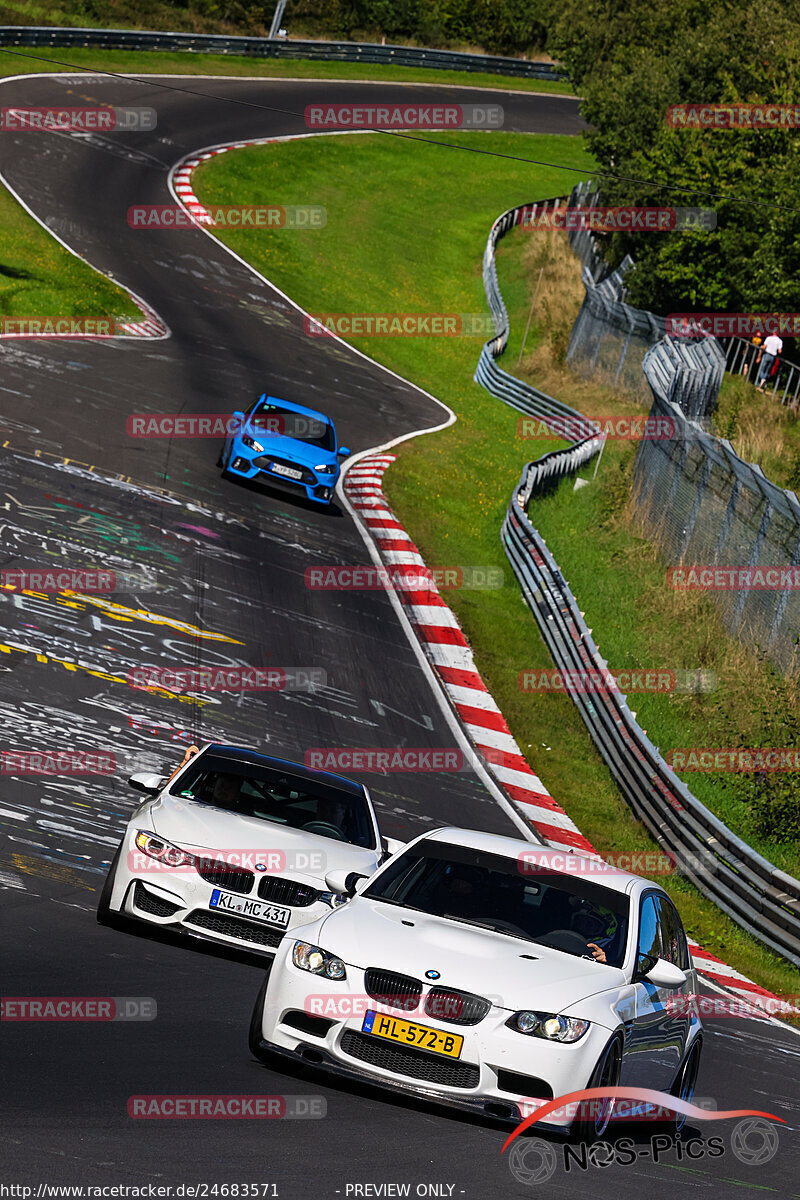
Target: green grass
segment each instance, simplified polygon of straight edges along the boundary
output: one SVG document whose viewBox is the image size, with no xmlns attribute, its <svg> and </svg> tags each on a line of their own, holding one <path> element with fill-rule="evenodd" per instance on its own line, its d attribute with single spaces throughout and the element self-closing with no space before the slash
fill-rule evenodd
<svg viewBox="0 0 800 1200">
<path fill-rule="evenodd" d="M 126 293 L 65 249 L 32 218 L 5 189 L 0 188 L 0 314 L 7 316 L 115 316 L 126 320 L 140 318 L 142 314 Z"/>
<path fill-rule="evenodd" d="M 377 67 L 366 64 L 319 63 L 304 60 L 296 61 L 257 60 L 247 57 L 221 55 L 44 48 L 0 47 L 0 76 L 57 71 L 61 64 L 87 70 L 135 73 L 159 72 L 181 75 L 203 74 L 266 78 L 334 78 L 456 84 L 460 86 L 489 87 L 569 94 L 568 85 L 450 71 L 433 71 L 423 68 Z M 0 187 L 0 313 L 11 316 L 114 316 L 124 319 L 139 318 L 139 310 L 122 291 L 65 250 L 22 210 L 10 194 Z M 27 21 L 53 23 L 57 15 L 66 24 L 82 24 L 84 19 L 66 20 L 68 13 L 25 4 L 12 7 Z"/>
<path fill-rule="evenodd" d="M 495 159 L 479 170 L 474 157 L 371 136 L 298 142 L 231 153 L 203 166 L 196 177 L 198 194 L 205 203 L 290 202 L 323 203 L 328 209 L 328 226 L 314 233 L 267 232 L 222 234 L 223 239 L 304 307 L 317 312 L 486 311 L 479 266 L 489 224 L 500 211 L 516 203 L 565 191 L 563 173 Z M 592 744 L 572 702 L 561 696 L 523 694 L 516 683 L 521 669 L 552 664 L 508 566 L 498 535 L 509 497 L 524 463 L 558 444 L 518 440 L 518 415 L 471 382 L 481 343 L 469 339 L 351 339 L 371 356 L 431 391 L 457 411 L 458 423 L 441 433 L 407 443 L 385 479 L 388 497 L 430 565 L 470 564 L 502 568 L 507 586 L 493 591 L 446 593 L 473 647 L 478 666 L 532 766 L 600 851 L 651 850 L 655 845 L 642 825 L 634 820 Z M 780 994 L 797 991 L 797 973 L 715 909 L 683 879 L 665 876 L 661 881 L 677 899 L 690 934 L 733 965 Z M 579 141 L 566 138 L 468 134 L 468 140 L 509 151 L 592 169 Z M 502 277 L 515 336 L 530 306 L 530 289 L 519 270 L 509 286 Z M 539 325 L 528 344 L 542 340 Z"/>
<path fill-rule="evenodd" d="M 88 71 L 137 74 L 211 75 L 266 78 L 334 79 L 455 85 L 465 87 L 572 95 L 572 86 L 566 82 L 524 79 L 511 76 L 420 68 L 354 63 L 259 59 L 243 56 L 174 51 L 170 52 L 30 47 L 0 47 L 0 76 L 78 69 Z"/>
<path fill-rule="evenodd" d="M 546 532 L 549 546 L 586 614 L 586 621 L 611 669 L 650 667 L 675 670 L 700 668 L 718 675 L 715 689 L 698 695 L 638 694 L 629 699 L 638 721 L 662 752 L 681 747 L 779 746 L 787 744 L 781 729 L 785 716 L 797 711 L 796 689 L 766 664 L 733 649 L 711 598 L 691 599 L 667 594 L 666 564 L 653 553 L 651 543 L 638 535 L 620 511 L 628 495 L 634 449 L 629 445 L 608 443 L 595 484 L 574 492 L 571 481 L 531 505 L 528 513 L 536 526 Z M 687 772 L 681 776 L 695 795 L 753 847 L 792 875 L 800 876 L 800 848 L 796 841 L 785 842 L 761 835 L 749 799 L 750 777 Z"/>
<path fill-rule="evenodd" d="M 746 461 L 758 464 L 771 481 L 782 487 L 800 490 L 800 412 L 780 403 L 781 388 L 773 398 L 768 389 L 764 394 L 758 392 L 747 377 L 726 375 L 721 389 L 713 423 L 715 434 L 731 441 L 738 455 Z"/>
</svg>

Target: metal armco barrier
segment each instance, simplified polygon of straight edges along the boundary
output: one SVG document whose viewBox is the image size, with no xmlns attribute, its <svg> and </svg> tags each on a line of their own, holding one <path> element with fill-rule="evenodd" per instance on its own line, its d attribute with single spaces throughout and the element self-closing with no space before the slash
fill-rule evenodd
<svg viewBox="0 0 800 1200">
<path fill-rule="evenodd" d="M 483 257 L 483 280 L 496 331 L 495 337 L 486 342 L 482 350 L 474 378 L 490 393 L 524 414 L 540 418 L 551 416 L 574 419 L 585 423 L 585 419 L 577 411 L 501 370 L 494 361 L 505 351 L 509 333 L 508 315 L 497 280 L 495 253 L 497 242 L 516 226 L 522 225 L 571 202 L 566 196 L 509 209 L 497 218 L 490 231 Z"/>
<path fill-rule="evenodd" d="M 638 725 L 623 693 L 609 689 L 570 693 L 593 740 L 635 816 L 642 821 L 661 846 L 675 857 L 676 865 L 700 891 L 745 930 L 796 965 L 800 966 L 800 883 L 750 848 L 691 794 Z M 593 436 L 527 464 L 509 505 L 501 533 L 507 556 L 556 666 L 562 671 L 601 672 L 607 668 L 564 577 L 526 512 L 530 498 L 583 466 L 599 449 L 603 439 Z M 493 361 L 508 342 L 508 318 L 497 283 L 493 252 L 498 238 L 519 222 L 520 208 L 505 212 L 492 227 L 484 261 L 484 282 L 497 333 L 483 348 L 475 378 L 490 392 L 521 411 L 547 417 L 571 414 L 575 411 L 501 371 Z M 678 425 L 686 424 L 686 415 L 676 403 L 666 402 Z M 703 365 L 713 375 L 719 368 L 716 354 Z"/>
<path fill-rule="evenodd" d="M 132 30 L 84 29 L 53 27 L 0 26 L 0 45 L 67 47 L 91 47 L 114 49 L 200 52 L 282 59 L 304 59 L 422 67 L 470 72 L 481 72 L 557 82 L 567 80 L 566 71 L 551 64 L 497 56 L 471 54 L 453 51 L 363 43 L 296 40 Z"/>
<path fill-rule="evenodd" d="M 706 895 L 742 927 L 800 967 L 800 883 L 755 852 L 722 823 L 681 782 L 635 720 L 622 693 L 611 690 L 571 694 L 593 740 L 635 816 L 642 821 L 661 846 L 675 857 L 677 867 Z M 526 467 L 507 512 L 502 534 L 507 556 L 557 667 L 563 671 L 603 671 L 608 665 L 597 648 L 558 565 L 524 511 L 524 501 L 547 481 L 547 473 L 539 474 L 540 462 Z M 575 450 L 555 452 L 565 464 L 560 474 L 569 474 L 566 458 Z M 596 451 L 587 447 L 585 460 Z"/>
</svg>

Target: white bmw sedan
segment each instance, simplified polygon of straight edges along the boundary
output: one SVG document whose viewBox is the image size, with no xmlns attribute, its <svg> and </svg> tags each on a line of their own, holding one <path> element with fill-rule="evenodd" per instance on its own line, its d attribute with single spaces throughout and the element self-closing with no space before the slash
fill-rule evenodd
<svg viewBox="0 0 800 1200">
<path fill-rule="evenodd" d="M 342 908 L 322 914 L 285 936 L 254 1006 L 249 1049 L 264 1062 L 286 1055 L 364 1081 L 517 1122 L 550 1100 L 579 1089 L 623 1085 L 649 1088 L 692 1099 L 703 1033 L 687 993 L 696 993 L 697 983 L 680 917 L 666 893 L 655 884 L 595 862 L 514 839 L 445 827 L 411 841 L 368 880 L 328 876 L 330 885 L 358 893 Z M 612 1115 L 613 1101 L 582 1112 L 573 1132 L 600 1136 Z M 573 1110 L 547 1116 L 548 1128 L 568 1132 L 575 1114 Z"/>
<path fill-rule="evenodd" d="M 348 900 L 346 894 L 329 890 L 324 877 L 335 869 L 370 877 L 386 856 L 369 793 L 363 785 L 340 776 L 245 749 L 210 743 L 168 780 L 155 775 L 134 774 L 128 782 L 148 796 L 133 814 L 110 866 L 98 905 L 98 922 L 111 926 L 136 921 L 271 956 L 287 931 L 315 920 Z"/>
</svg>

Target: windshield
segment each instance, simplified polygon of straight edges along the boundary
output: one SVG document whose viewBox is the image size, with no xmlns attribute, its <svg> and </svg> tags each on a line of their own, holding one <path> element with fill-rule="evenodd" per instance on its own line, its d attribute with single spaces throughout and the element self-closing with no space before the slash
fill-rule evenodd
<svg viewBox="0 0 800 1200">
<path fill-rule="evenodd" d="M 333 426 L 328 422 L 307 414 L 298 413 L 272 403 L 264 402 L 256 405 L 249 417 L 250 424 L 256 434 L 260 432 L 267 436 L 283 436 L 295 439 L 331 452 L 336 451 L 336 442 Z"/>
<path fill-rule="evenodd" d="M 364 896 L 431 914 L 485 927 L 578 956 L 591 956 L 590 943 L 602 947 L 608 965 L 622 966 L 628 936 L 629 898 L 622 893 L 532 864 L 440 842 L 423 843 L 397 856 L 381 875 L 362 892 Z"/>
<path fill-rule="evenodd" d="M 375 849 L 375 836 L 368 803 L 365 795 L 354 795 L 322 781 L 304 778 L 264 765 L 234 760 L 218 754 L 209 753 L 199 756 L 170 789 L 171 794 L 227 811 L 370 849 Z"/>
</svg>

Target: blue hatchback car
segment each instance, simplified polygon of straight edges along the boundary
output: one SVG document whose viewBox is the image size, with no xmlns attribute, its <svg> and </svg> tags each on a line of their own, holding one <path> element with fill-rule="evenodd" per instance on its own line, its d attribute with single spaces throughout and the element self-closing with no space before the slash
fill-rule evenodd
<svg viewBox="0 0 800 1200">
<path fill-rule="evenodd" d="M 304 493 L 309 500 L 324 505 L 330 504 L 340 472 L 340 459 L 350 455 L 350 449 L 338 445 L 335 426 L 329 418 L 311 409 L 270 396 L 264 393 L 247 413 L 235 412 L 233 416 L 236 427 L 226 438 L 220 461 L 223 471 L 233 476 L 284 488 L 296 494 Z"/>
</svg>

